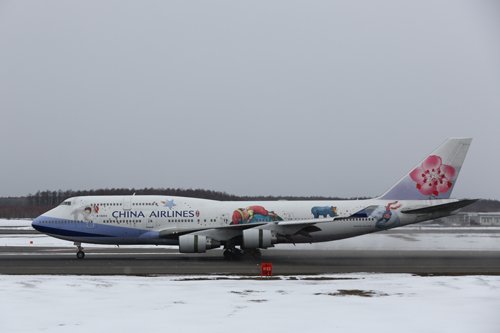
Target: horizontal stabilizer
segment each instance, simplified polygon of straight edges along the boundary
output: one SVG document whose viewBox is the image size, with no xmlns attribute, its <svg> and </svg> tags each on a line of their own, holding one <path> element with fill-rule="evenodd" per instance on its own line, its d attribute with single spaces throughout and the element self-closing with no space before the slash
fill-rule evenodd
<svg viewBox="0 0 500 333">
<path fill-rule="evenodd" d="M 407 214 L 428 214 L 442 212 L 451 212 L 460 209 L 476 202 L 479 199 L 467 199 L 461 200 L 455 202 L 437 205 L 419 208 L 402 210 L 401 212 Z"/>
</svg>

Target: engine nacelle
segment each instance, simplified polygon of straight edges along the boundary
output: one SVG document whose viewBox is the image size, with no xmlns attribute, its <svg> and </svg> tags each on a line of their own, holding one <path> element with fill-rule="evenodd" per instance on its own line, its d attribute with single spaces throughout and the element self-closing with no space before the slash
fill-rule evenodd
<svg viewBox="0 0 500 333">
<path fill-rule="evenodd" d="M 271 230 L 251 228 L 252 229 L 247 229 L 243 231 L 243 242 L 242 247 L 247 249 L 254 248 L 264 248 L 272 247 L 277 241 L 276 237 L 272 234 Z"/>
<path fill-rule="evenodd" d="M 217 241 L 202 235 L 195 235 L 189 234 L 187 235 L 183 235 L 179 237 L 179 252 L 184 253 L 204 253 L 208 249 L 216 248 L 220 246 L 220 242 Z"/>
</svg>

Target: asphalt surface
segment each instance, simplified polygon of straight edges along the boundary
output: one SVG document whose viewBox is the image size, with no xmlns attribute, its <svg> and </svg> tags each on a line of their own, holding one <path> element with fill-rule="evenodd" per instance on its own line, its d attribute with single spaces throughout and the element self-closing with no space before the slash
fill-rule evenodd
<svg viewBox="0 0 500 333">
<path fill-rule="evenodd" d="M 377 251 L 355 250 L 349 251 L 282 249 L 276 248 L 262 251 L 261 256 L 247 255 L 238 260 L 227 261 L 223 259 L 222 250 L 211 250 L 204 254 L 181 254 L 176 250 L 160 247 L 140 248 L 122 247 L 118 248 L 108 247 L 90 247 L 85 249 L 86 257 L 82 260 L 76 259 L 75 249 L 70 247 L 32 247 L 7 246 L 0 248 L 0 274 L 16 274 L 21 275 L 42 274 L 129 275 L 162 275 L 166 274 L 193 275 L 221 274 L 238 275 L 260 275 L 260 262 L 271 262 L 273 266 L 273 274 L 284 275 L 317 274 L 364 272 L 391 273 L 410 273 L 424 275 L 456 275 L 489 274 L 500 275 L 500 251 Z M 425 233 L 464 233 L 459 229 L 415 229 L 403 230 L 407 235 Z M 39 234 L 34 230 L 13 230 L 9 228 L 0 228 L 0 235 L 21 234 Z M 466 233 L 477 233 L 500 234 L 500 230 L 467 230 Z M 401 233 L 401 230 L 391 230 L 384 233 Z"/>
<path fill-rule="evenodd" d="M 81 260 L 76 259 L 75 250 L 71 248 L 41 247 L 0 247 L 0 274 L 29 275 L 33 274 L 110 275 L 162 275 L 166 274 L 193 275 L 221 274 L 238 275 L 260 275 L 260 264 L 265 261 L 273 263 L 273 274 L 284 275 L 317 274 L 364 272 L 391 273 L 410 273 L 422 275 L 500 275 L 500 251 L 358 251 L 294 250 L 271 249 L 262 251 L 260 258 L 248 255 L 238 260 L 228 261 L 223 259 L 222 250 L 211 250 L 204 254 L 179 254 L 176 250 L 161 248 L 85 248 L 86 258 Z"/>
</svg>

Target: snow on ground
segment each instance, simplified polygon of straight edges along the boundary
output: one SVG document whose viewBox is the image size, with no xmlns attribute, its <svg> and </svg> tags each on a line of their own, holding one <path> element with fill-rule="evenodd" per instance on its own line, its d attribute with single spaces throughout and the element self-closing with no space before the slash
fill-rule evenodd
<svg viewBox="0 0 500 333">
<path fill-rule="evenodd" d="M 500 251 L 500 233 L 467 233 L 467 229 L 460 233 L 434 233 L 430 232 L 422 233 L 409 233 L 402 230 L 398 233 L 393 232 L 389 233 L 381 232 L 359 236 L 347 239 L 323 243 L 303 244 L 297 244 L 296 249 L 323 250 L 407 250 L 416 251 L 420 250 L 473 251 Z M 278 243 L 277 248 L 281 247 Z"/>
<path fill-rule="evenodd" d="M 0 219 L 0 227 L 7 226 L 30 226 L 32 221 L 31 219 Z"/>
<path fill-rule="evenodd" d="M 28 219 L 0 219 L 0 228 L 25 228 L 32 229 L 31 224 L 32 220 Z"/>
<path fill-rule="evenodd" d="M 295 280 L 288 277 L 275 280 L 252 280 L 234 277 L 217 280 L 212 275 L 206 280 L 184 277 L 123 277 L 55 276 L 0 276 L 0 332 L 177 332 L 286 332 L 455 332 L 498 333 L 500 325 L 500 276 L 423 277 L 401 274 L 345 274 L 316 277 L 299 277 Z"/>
<path fill-rule="evenodd" d="M 74 248 L 73 242 L 59 239 L 40 234 L 36 234 L 30 235 L 18 234 L 20 235 L 0 235 L 0 246 L 21 246 L 44 247 L 70 247 Z M 116 247 L 116 245 L 109 245 L 91 244 L 85 243 L 83 247 L 88 248 L 92 247 L 105 248 Z M 151 245 L 123 245 L 130 248 L 158 248 L 157 246 Z M 162 246 L 160 247 L 169 248 L 177 248 L 177 246 Z"/>
</svg>

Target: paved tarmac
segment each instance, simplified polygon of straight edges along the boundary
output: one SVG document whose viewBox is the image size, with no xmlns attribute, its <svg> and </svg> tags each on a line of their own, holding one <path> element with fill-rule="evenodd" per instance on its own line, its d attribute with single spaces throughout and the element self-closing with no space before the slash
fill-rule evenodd
<svg viewBox="0 0 500 333">
<path fill-rule="evenodd" d="M 33 274 L 82 275 L 162 275 L 166 274 L 195 275 L 220 274 L 239 275 L 259 275 L 261 262 L 271 262 L 273 266 L 273 274 L 284 275 L 348 273 L 357 272 L 398 273 L 410 273 L 422 275 L 500 275 L 500 251 L 346 251 L 270 249 L 262 251 L 262 256 L 258 258 L 247 256 L 240 260 L 224 261 L 221 250 L 211 250 L 204 254 L 180 254 L 175 250 L 158 247 L 152 248 L 87 248 L 85 260 L 77 260 L 73 248 L 41 247 L 0 247 L 0 274 L 29 275 Z"/>
</svg>

